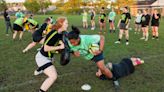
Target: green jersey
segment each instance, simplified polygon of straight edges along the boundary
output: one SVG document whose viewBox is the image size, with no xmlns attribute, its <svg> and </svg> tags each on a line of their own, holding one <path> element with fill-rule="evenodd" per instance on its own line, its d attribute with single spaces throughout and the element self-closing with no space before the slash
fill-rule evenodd
<svg viewBox="0 0 164 92">
<path fill-rule="evenodd" d="M 83 16 L 83 20 L 87 20 L 87 14 L 88 16 L 87 12 L 86 12 L 82 14 Z"/>
<path fill-rule="evenodd" d="M 72 44 L 68 41 L 68 43 L 70 47 L 70 48 L 72 51 L 76 51 L 80 52 L 80 56 L 83 56 L 85 59 L 90 60 L 95 56 L 89 52 L 89 46 L 94 43 L 99 43 L 100 41 L 100 36 L 98 35 L 80 35 L 80 44 L 77 46 L 70 45 Z"/>
<path fill-rule="evenodd" d="M 116 15 L 116 13 L 114 12 L 110 12 L 108 16 L 109 20 L 114 20 Z"/>
<path fill-rule="evenodd" d="M 23 21 L 24 18 L 19 18 L 15 20 L 14 23 L 15 24 L 16 24 L 22 27 L 24 22 Z"/>
<path fill-rule="evenodd" d="M 21 12 L 18 12 L 15 14 L 16 18 L 21 18 L 25 15 Z"/>
<path fill-rule="evenodd" d="M 30 18 L 27 19 L 29 23 L 33 24 L 35 26 L 38 24 L 37 21 L 36 21 L 32 19 L 28 19 Z"/>
</svg>

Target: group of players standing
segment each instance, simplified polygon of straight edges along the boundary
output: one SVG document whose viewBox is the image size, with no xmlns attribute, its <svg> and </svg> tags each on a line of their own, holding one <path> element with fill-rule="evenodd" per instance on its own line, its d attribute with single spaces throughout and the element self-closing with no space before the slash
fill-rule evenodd
<svg viewBox="0 0 164 92">
<path fill-rule="evenodd" d="M 152 14 L 148 14 L 148 10 L 147 9 L 143 9 L 141 14 L 141 10 L 138 10 L 138 12 L 135 19 L 135 33 L 139 34 L 142 28 L 143 37 L 139 39 L 142 39 L 146 41 L 148 41 L 149 35 L 149 25 L 151 24 L 152 35 L 152 39 L 157 39 L 158 41 L 159 34 L 158 36 L 158 31 L 160 19 L 161 16 L 160 13 L 158 13 L 157 9 L 154 9 L 152 12 Z M 126 45 L 130 44 L 129 43 L 129 32 L 128 30 L 132 28 L 130 28 L 131 24 L 131 15 L 129 11 L 128 7 L 124 7 L 123 9 L 122 7 L 122 12 L 121 17 L 117 25 L 120 31 L 119 32 L 119 39 L 114 43 L 121 43 L 121 40 L 124 33 L 125 35 L 126 41 Z M 101 8 L 98 22 L 99 21 L 100 32 L 98 33 L 103 33 L 103 29 L 105 34 L 106 32 L 106 20 L 107 22 L 106 16 L 108 15 L 106 15 L 104 7 Z M 112 9 L 110 13 L 109 11 L 108 17 L 109 25 L 109 31 L 110 33 L 115 32 L 115 22 L 116 12 L 115 14 L 114 9 Z M 91 30 L 94 30 L 95 28 L 95 15 L 96 15 L 94 10 L 92 8 L 91 13 Z M 83 28 L 88 28 L 87 17 L 87 12 L 84 10 L 82 21 L 83 21 Z"/>
</svg>

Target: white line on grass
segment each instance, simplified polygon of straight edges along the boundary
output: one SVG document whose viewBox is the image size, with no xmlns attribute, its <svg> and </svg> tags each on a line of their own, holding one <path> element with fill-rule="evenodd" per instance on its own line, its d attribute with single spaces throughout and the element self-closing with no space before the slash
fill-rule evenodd
<svg viewBox="0 0 164 92">
<path fill-rule="evenodd" d="M 40 81 L 40 80 L 33 79 L 19 84 L 13 85 L 3 86 L 5 87 L 1 86 L 3 87 L 0 87 L 0 91 L 4 90 L 15 87 L 19 87 L 27 85 L 36 83 Z M 158 57 L 160 57 L 164 56 L 164 54 L 161 54 L 157 55 L 150 55 L 142 58 L 145 59 L 150 59 Z M 62 77 L 75 74 L 78 72 L 75 71 L 73 72 L 67 73 L 60 75 L 58 75 L 59 78 Z"/>
</svg>

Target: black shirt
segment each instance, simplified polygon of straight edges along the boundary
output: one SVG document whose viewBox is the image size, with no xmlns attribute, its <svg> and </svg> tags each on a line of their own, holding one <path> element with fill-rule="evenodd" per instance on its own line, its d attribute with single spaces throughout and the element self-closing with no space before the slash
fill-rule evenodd
<svg viewBox="0 0 164 92">
<path fill-rule="evenodd" d="M 150 15 L 148 14 L 146 15 L 142 15 L 141 20 L 141 24 L 144 25 L 149 25 L 150 19 Z"/>
<path fill-rule="evenodd" d="M 42 36 L 44 29 L 45 31 L 47 27 L 47 23 L 43 23 L 45 24 L 42 24 L 40 28 L 33 33 L 33 35 L 37 35 Z"/>
<path fill-rule="evenodd" d="M 106 14 L 105 13 L 101 13 L 100 15 L 100 19 L 103 19 L 104 20 L 106 16 Z"/>
<path fill-rule="evenodd" d="M 5 21 L 10 21 L 10 18 L 7 12 L 4 12 L 4 15 Z"/>
<path fill-rule="evenodd" d="M 134 72 L 135 69 L 133 65 L 131 60 L 127 58 L 126 58 L 122 59 L 122 61 L 120 63 L 116 64 L 112 64 L 112 70 L 113 76 L 117 79 L 128 75 Z"/>
<path fill-rule="evenodd" d="M 161 15 L 159 14 L 156 15 L 159 17 L 158 19 L 155 19 L 155 14 L 153 14 L 151 22 L 153 24 L 159 24 L 159 18 L 160 20 Z"/>
<path fill-rule="evenodd" d="M 128 20 L 132 18 L 131 17 L 130 13 L 122 13 L 121 18 L 121 23 L 124 23 L 126 24 L 130 21 Z"/>
<path fill-rule="evenodd" d="M 52 30 L 52 31 L 48 33 L 45 39 L 44 45 L 52 46 L 56 46 L 59 45 L 59 41 L 62 40 L 62 34 L 59 34 L 56 30 Z M 44 51 L 44 46 L 43 46 L 40 51 L 42 55 L 44 55 L 46 57 L 52 58 L 55 52 L 56 51 L 50 51 L 48 52 Z"/>
</svg>

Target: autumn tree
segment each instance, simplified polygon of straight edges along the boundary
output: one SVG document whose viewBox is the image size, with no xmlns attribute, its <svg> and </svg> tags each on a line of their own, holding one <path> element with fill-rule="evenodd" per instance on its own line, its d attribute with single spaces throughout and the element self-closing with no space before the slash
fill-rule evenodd
<svg viewBox="0 0 164 92">
<path fill-rule="evenodd" d="M 24 2 L 24 6 L 25 6 L 27 10 L 31 11 L 32 13 L 36 13 L 40 10 L 40 6 L 38 2 L 36 1 L 38 0 L 27 0 Z"/>
<path fill-rule="evenodd" d="M 24 2 L 24 6 L 25 6 L 27 10 L 32 11 L 33 13 L 37 13 L 40 9 L 44 14 L 44 11 L 43 10 L 47 8 L 48 8 L 49 5 L 51 5 L 51 1 L 49 0 L 27 0 Z"/>
<path fill-rule="evenodd" d="M 0 11 L 2 11 L 7 8 L 7 6 L 5 0 L 0 0 Z"/>
</svg>

